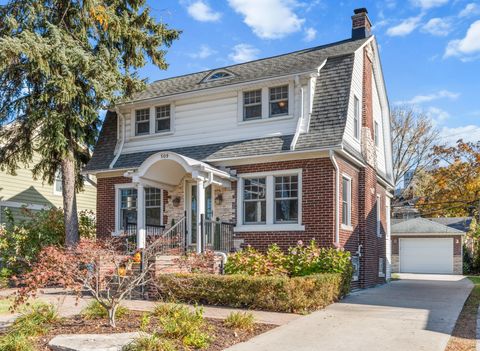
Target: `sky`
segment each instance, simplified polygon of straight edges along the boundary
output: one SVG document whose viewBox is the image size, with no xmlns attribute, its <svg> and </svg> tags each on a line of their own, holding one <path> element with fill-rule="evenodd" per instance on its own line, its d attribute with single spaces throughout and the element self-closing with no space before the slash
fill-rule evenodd
<svg viewBox="0 0 480 351">
<path fill-rule="evenodd" d="M 467 141 L 480 141 L 480 0 L 385 0 L 381 1 L 267 0 L 147 0 L 155 18 L 182 32 L 181 36 L 168 50 L 166 57 L 169 67 L 165 72 L 150 64 L 139 71 L 142 77 L 152 81 L 280 54 L 346 39 L 351 36 L 351 17 L 354 8 L 367 7 L 373 26 L 373 32 L 380 46 L 380 53 L 390 104 L 394 106 L 407 103 L 431 116 L 444 141 L 450 144 L 461 138 Z"/>
</svg>

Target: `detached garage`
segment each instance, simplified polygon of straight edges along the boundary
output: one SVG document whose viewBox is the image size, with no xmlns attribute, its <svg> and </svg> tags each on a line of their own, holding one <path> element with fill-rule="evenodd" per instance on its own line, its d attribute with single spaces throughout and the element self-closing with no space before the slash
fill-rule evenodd
<svg viewBox="0 0 480 351">
<path fill-rule="evenodd" d="M 459 226 L 457 222 L 464 219 L 447 219 L 445 218 L 439 219 L 414 218 L 409 220 L 402 221 L 395 223 L 391 226 L 392 244 L 392 272 L 399 273 L 422 273 L 445 274 L 462 274 L 462 243 L 466 230 L 462 230 L 465 226 Z M 453 223 L 457 225 L 448 225 Z"/>
</svg>

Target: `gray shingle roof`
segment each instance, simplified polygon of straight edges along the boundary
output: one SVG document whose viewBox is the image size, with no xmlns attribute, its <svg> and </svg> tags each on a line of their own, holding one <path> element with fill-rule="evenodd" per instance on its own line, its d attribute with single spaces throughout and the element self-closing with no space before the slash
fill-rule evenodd
<svg viewBox="0 0 480 351">
<path fill-rule="evenodd" d="M 156 81 L 151 84 L 143 91 L 135 95 L 130 101 L 134 101 L 176 94 L 235 84 L 280 76 L 299 73 L 317 69 L 324 60 L 330 57 L 340 56 L 352 53 L 360 47 L 368 38 L 356 40 L 346 40 L 330 44 L 302 50 L 286 54 L 220 68 Z M 202 80 L 216 70 L 227 70 L 233 74 L 232 78 L 201 82 Z"/>
<path fill-rule="evenodd" d="M 202 72 L 155 82 L 148 86 L 146 90 L 134 98 L 138 100 L 225 85 L 307 71 L 318 68 L 323 61 L 327 60 L 321 71 L 315 87 L 314 99 L 309 132 L 300 136 L 295 150 L 306 150 L 333 147 L 341 144 L 345 128 L 355 52 L 367 39 L 349 40 L 274 57 L 233 66 L 225 67 L 235 74 L 234 78 L 199 84 L 201 80 L 212 71 Z M 205 161 L 223 158 L 229 158 L 289 152 L 293 135 L 279 136 L 198 146 L 158 150 L 129 154 L 122 154 L 115 164 L 115 169 L 137 167 L 152 154 L 162 151 L 173 151 L 188 157 Z M 85 169 L 87 171 L 106 170 L 113 159 L 116 141 L 116 114 L 110 111 L 106 116 L 98 142 L 91 160 Z"/>
<path fill-rule="evenodd" d="M 399 234 L 431 234 L 460 235 L 465 234 L 465 231 L 456 229 L 448 226 L 444 224 L 436 222 L 432 220 L 425 218 L 419 217 L 415 218 L 393 224 L 392 223 L 391 230 L 392 235 Z"/>
</svg>

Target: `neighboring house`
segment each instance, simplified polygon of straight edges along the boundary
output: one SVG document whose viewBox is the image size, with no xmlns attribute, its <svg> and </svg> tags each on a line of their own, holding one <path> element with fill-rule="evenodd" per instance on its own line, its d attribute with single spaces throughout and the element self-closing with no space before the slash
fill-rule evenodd
<svg viewBox="0 0 480 351">
<path fill-rule="evenodd" d="M 450 274 L 463 274 L 463 247 L 464 237 L 470 226 L 471 218 L 466 217 L 458 218 L 422 218 L 421 217 L 405 220 L 393 220 L 391 231 L 392 241 L 392 272 L 397 273 L 427 273 Z"/>
<path fill-rule="evenodd" d="M 63 207 L 62 188 L 61 177 L 57 177 L 53 185 L 45 184 L 41 179 L 33 180 L 31 168 L 26 167 L 22 167 L 17 170 L 16 175 L 11 175 L 4 172 L 0 172 L 0 223 L 5 223 L 5 209 L 9 209 L 13 215 L 15 219 L 24 219 L 25 217 L 22 213 L 22 208 L 26 208 L 31 210 L 36 211 L 53 207 Z M 83 191 L 77 194 L 77 202 L 78 210 L 90 210 L 95 211 L 96 207 L 96 184 L 93 177 L 89 177 L 85 182 L 85 186 Z M 38 156 L 35 156 L 32 164 L 38 161 Z"/>
<path fill-rule="evenodd" d="M 226 251 L 232 248 L 228 243 L 232 239 L 235 247 L 250 245 L 263 250 L 275 242 L 283 248 L 313 239 L 325 247 L 338 246 L 351 251 L 356 269 L 354 287 L 365 287 L 384 282 L 389 273 L 389 234 L 390 200 L 393 189 L 391 140 L 388 103 L 376 40 L 371 34 L 371 24 L 365 9 L 358 9 L 353 17 L 352 38 L 343 41 L 264 59 L 153 82 L 142 92 L 108 112 L 92 159 L 84 171 L 96 176 L 98 184 L 97 233 L 99 237 L 137 232 L 137 246 L 143 249 L 147 237 L 165 228 L 164 237 L 181 237 L 177 245 L 202 251 L 206 246 Z M 234 238 L 230 236 L 232 225 L 216 222 L 213 235 L 208 224 L 217 220 L 234 223 Z"/>
</svg>

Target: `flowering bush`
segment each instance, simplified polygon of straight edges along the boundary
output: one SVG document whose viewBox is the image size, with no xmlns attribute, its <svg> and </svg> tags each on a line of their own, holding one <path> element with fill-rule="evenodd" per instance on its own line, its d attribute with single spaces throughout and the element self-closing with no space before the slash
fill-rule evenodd
<svg viewBox="0 0 480 351">
<path fill-rule="evenodd" d="M 265 254 L 261 253 L 250 247 L 242 251 L 233 254 L 229 256 L 225 269 L 226 274 L 267 275 L 275 275 L 304 276 L 319 273 L 345 273 L 350 275 L 352 271 L 352 267 L 349 252 L 342 249 L 328 248 L 320 248 L 313 239 L 307 246 L 300 241 L 296 246 L 289 248 L 286 254 L 275 244 L 270 246 Z"/>
</svg>

